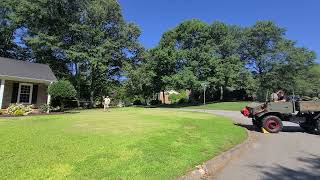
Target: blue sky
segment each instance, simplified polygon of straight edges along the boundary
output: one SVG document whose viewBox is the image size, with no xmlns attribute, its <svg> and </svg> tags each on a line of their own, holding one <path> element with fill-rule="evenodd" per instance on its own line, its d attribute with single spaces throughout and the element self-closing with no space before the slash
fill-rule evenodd
<svg viewBox="0 0 320 180">
<path fill-rule="evenodd" d="M 133 22 L 139 25 L 142 31 L 141 42 L 145 47 L 149 48 L 153 47 L 158 43 L 163 32 L 174 27 L 184 20 L 196 18 L 204 21 L 210 23 L 216 20 L 231 24 L 235 24 L 243 26 L 248 26 L 253 24 L 258 20 L 271 20 L 280 26 L 286 28 L 286 35 L 289 39 L 297 41 L 298 46 L 303 46 L 315 51 L 318 54 L 318 63 L 320 59 L 320 0 L 259 0 L 175 0 L 118 0 L 121 5 L 124 16 L 127 21 Z"/>
</svg>

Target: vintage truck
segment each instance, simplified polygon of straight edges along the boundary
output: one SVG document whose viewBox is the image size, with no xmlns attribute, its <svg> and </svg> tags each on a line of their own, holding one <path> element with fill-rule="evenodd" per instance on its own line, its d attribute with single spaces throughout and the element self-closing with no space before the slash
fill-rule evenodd
<svg viewBox="0 0 320 180">
<path fill-rule="evenodd" d="M 258 127 L 260 129 L 262 128 L 267 131 L 271 133 L 277 133 L 282 130 L 283 126 L 282 121 L 288 121 L 299 124 L 305 131 L 316 134 L 320 134 L 320 101 L 316 100 L 312 101 L 305 101 L 295 100 L 294 98 L 286 102 L 273 102 L 255 103 L 251 103 L 244 108 L 241 112 L 243 115 L 252 118 L 252 122 L 254 126 Z"/>
</svg>

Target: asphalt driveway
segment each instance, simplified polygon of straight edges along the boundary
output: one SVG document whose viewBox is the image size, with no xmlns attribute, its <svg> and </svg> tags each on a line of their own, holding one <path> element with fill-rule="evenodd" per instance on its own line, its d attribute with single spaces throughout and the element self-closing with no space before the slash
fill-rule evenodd
<svg viewBox="0 0 320 180">
<path fill-rule="evenodd" d="M 243 152 L 241 156 L 234 159 L 223 168 L 214 178 L 220 180 L 236 180 L 240 179 L 245 180 L 292 180 L 320 180 L 320 136 L 310 134 L 303 132 L 297 124 L 289 123 L 284 123 L 284 131 L 277 134 L 263 134 L 253 130 L 251 120 L 242 116 L 240 112 L 213 110 L 199 110 L 199 111 L 226 116 L 232 118 L 235 123 L 239 123 L 249 129 L 252 134 L 256 137 L 256 141 L 252 144 L 250 148 Z"/>
</svg>

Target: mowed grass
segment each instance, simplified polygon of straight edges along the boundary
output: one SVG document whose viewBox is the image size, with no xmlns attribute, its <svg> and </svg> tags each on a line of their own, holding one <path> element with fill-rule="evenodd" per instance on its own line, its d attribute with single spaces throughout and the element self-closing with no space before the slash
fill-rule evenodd
<svg viewBox="0 0 320 180">
<path fill-rule="evenodd" d="M 204 161 L 241 142 L 247 137 L 244 129 L 234 125 L 226 118 L 209 114 L 162 109 L 124 108 L 122 109 L 112 109 L 109 113 L 101 110 L 87 110 L 72 114 L 55 115 L 0 119 L 0 179 L 172 179 L 185 173 Z"/>
<path fill-rule="evenodd" d="M 244 102 L 223 102 L 211 103 L 204 105 L 192 106 L 184 107 L 184 108 L 201 109 L 221 110 L 239 111 L 249 104 L 251 102 L 247 102 L 243 101 Z"/>
</svg>

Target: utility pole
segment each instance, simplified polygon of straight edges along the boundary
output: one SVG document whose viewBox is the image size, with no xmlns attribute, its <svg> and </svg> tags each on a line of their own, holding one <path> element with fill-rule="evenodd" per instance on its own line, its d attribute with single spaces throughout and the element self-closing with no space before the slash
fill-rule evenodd
<svg viewBox="0 0 320 180">
<path fill-rule="evenodd" d="M 206 89 L 208 85 L 208 82 L 203 82 L 202 84 L 201 82 L 202 89 L 203 87 L 204 95 L 203 103 L 205 106 L 206 102 Z"/>
</svg>

